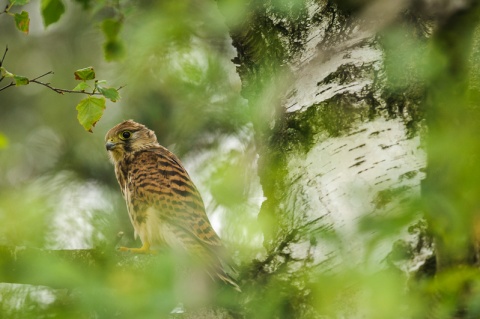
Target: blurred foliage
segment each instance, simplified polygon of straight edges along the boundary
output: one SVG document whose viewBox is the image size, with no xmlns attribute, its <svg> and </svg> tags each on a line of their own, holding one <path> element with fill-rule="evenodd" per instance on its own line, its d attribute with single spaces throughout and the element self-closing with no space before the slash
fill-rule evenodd
<svg viewBox="0 0 480 319">
<path fill-rule="evenodd" d="M 182 301 L 194 310 L 209 304 L 225 307 L 233 313 L 244 313 L 249 318 L 341 318 L 425 318 L 480 317 L 480 280 L 477 268 L 468 263 L 459 268 L 449 268 L 434 277 L 408 278 L 394 264 L 400 260 L 408 260 L 413 254 L 401 242 L 382 272 L 370 261 L 379 247 L 391 242 L 391 236 L 417 221 L 417 212 L 426 208 L 416 201 L 410 202 L 389 217 L 369 216 L 360 221 L 358 232 L 369 248 L 366 252 L 351 252 L 341 237 L 330 229 L 312 232 L 310 239 L 320 250 L 323 245 L 337 248 L 340 258 L 321 272 L 309 269 L 309 261 L 296 261 L 285 245 L 268 252 L 269 263 L 263 262 L 262 237 L 255 215 L 262 198 L 257 175 L 257 146 L 264 147 L 255 135 L 271 124 L 267 120 L 282 87 L 272 88 L 273 70 L 297 54 L 306 38 L 308 5 L 303 1 L 274 0 L 263 3 L 235 0 L 219 1 L 221 14 L 213 1 L 79 1 L 44 0 L 0 2 L 5 9 L 0 15 L 0 48 L 10 45 L 1 69 L 34 76 L 54 70 L 49 80 L 54 87 L 75 88 L 74 70 L 90 65 L 115 88 L 122 87 L 122 98 L 114 105 L 88 103 L 83 107 L 95 109 L 100 116 L 86 120 L 91 126 L 103 115 L 92 134 L 87 134 L 78 123 L 73 105 L 79 104 L 76 94 L 59 95 L 41 86 L 24 85 L 0 91 L 0 245 L 55 249 L 95 249 L 98 255 L 85 257 L 89 265 L 56 256 L 26 259 L 27 268 L 18 270 L 24 280 L 38 280 L 38 285 L 0 285 L 0 312 L 9 318 L 114 318 L 165 318 Z M 117 231 L 127 234 L 120 240 L 135 245 L 125 206 L 104 148 L 103 133 L 120 121 L 130 117 L 156 131 L 159 142 L 182 158 L 204 197 L 208 212 L 228 246 L 237 252 L 233 257 L 240 265 L 239 274 L 244 291 L 241 295 L 222 287 L 210 290 L 202 285 L 191 287 L 194 280 L 178 267 L 180 257 L 161 252 L 160 256 L 117 256 L 113 247 L 118 242 Z M 441 151 L 433 153 L 435 158 L 446 158 L 456 177 L 449 183 L 447 171 L 441 184 L 454 197 L 434 196 L 427 198 L 438 205 L 441 217 L 429 235 L 454 245 L 466 239 L 472 241 L 472 225 L 477 226 L 478 202 L 478 88 L 479 32 L 473 38 L 473 51 L 467 50 L 460 57 L 462 76 L 447 72 L 457 66 L 445 46 L 430 44 L 436 30 L 409 11 L 396 22 L 381 31 L 380 40 L 385 49 L 385 68 L 389 79 L 384 94 L 396 103 L 404 95 L 417 95 L 416 105 L 390 104 L 391 109 L 406 110 L 414 124 L 425 116 L 421 107 L 426 89 L 438 94 L 435 101 L 445 101 L 441 127 L 451 127 L 451 110 L 463 111 L 459 104 L 474 110 L 455 118 L 456 126 L 446 134 L 432 135 L 431 143 Z M 350 14 L 359 14 L 371 1 L 329 1 L 330 8 L 336 5 Z M 239 48 L 239 57 L 231 47 L 226 22 L 236 41 L 251 39 L 250 47 Z M 254 85 L 244 92 L 231 59 Z M 111 100 L 118 100 L 118 96 L 99 81 L 91 86 Z M 378 195 L 376 205 L 385 206 L 401 192 L 386 192 Z M 242 35 L 242 28 L 254 20 L 264 27 Z M 473 83 L 458 93 L 454 84 L 459 80 Z M 0 283 L 8 267 L 0 260 Z M 421 231 L 427 242 L 425 227 L 418 226 L 413 232 Z M 284 236 L 299 245 L 293 232 Z M 79 80 L 94 80 L 90 76 L 80 73 Z M 240 93 L 252 98 L 249 106 Z M 362 260 L 360 265 L 353 265 L 351 260 Z M 431 220 L 436 220 L 440 214 L 435 211 Z M 265 19 L 267 13 L 276 17 L 271 20 Z M 284 176 L 269 176 L 274 181 Z M 468 40 L 462 48 L 472 47 Z M 287 267 L 286 259 L 295 266 Z M 465 155 L 459 162 L 457 154 Z"/>
<path fill-rule="evenodd" d="M 0 48 L 10 47 L 1 66 L 7 71 L 28 75 L 28 79 L 53 71 L 45 81 L 53 87 L 78 91 L 94 89 L 108 98 L 118 100 L 101 81 L 91 83 L 97 78 L 106 78 L 112 87 L 122 87 L 122 99 L 114 105 L 107 104 L 93 134 L 87 134 L 77 122 L 75 108 L 79 101 L 78 94 L 66 93 L 62 96 L 44 87 L 29 85 L 8 88 L 1 92 L 0 103 L 0 245 L 54 249 L 96 249 L 103 257 L 93 257 L 94 267 L 52 256 L 23 260 L 19 247 L 18 261 L 32 267 L 20 271 L 20 282 L 60 287 L 75 287 L 74 292 L 26 285 L 2 285 L 1 297 L 2 314 L 10 318 L 75 317 L 133 317 L 152 318 L 165 317 L 181 301 L 191 308 L 217 303 L 233 304 L 232 292 L 208 291 L 188 284 L 192 279 L 176 266 L 180 262 L 167 254 L 143 260 L 139 258 L 113 255 L 118 231 L 124 231 L 121 245 L 134 246 L 133 231 L 104 147 L 103 133 L 122 120 L 132 118 L 154 129 L 160 142 L 181 157 L 205 198 L 208 211 L 221 233 L 231 233 L 223 239 L 242 252 L 241 260 L 245 263 L 255 255 L 261 245 L 261 234 L 254 234 L 247 225 L 252 224 L 259 204 L 248 195 L 259 191 L 258 186 L 251 189 L 250 184 L 255 178 L 255 154 L 245 101 L 239 96 L 240 82 L 230 61 L 235 54 L 230 45 L 226 29 L 214 3 L 148 2 L 134 4 L 129 1 L 79 1 L 79 4 L 58 0 L 35 2 L 25 1 L 8 9 L 13 15 L 25 10 L 30 20 L 28 36 L 19 31 L 6 14 L 0 14 Z M 9 266 L 0 261 L 0 280 L 9 276 Z M 224 185 L 241 195 L 233 197 L 220 186 Z M 90 76 L 89 69 L 77 70 L 89 64 L 95 69 L 95 76 Z M 234 172 L 228 168 L 231 160 L 237 161 Z M 0 86 L 9 85 L 6 77 Z M 104 60 L 121 62 L 108 64 Z"/>
<path fill-rule="evenodd" d="M 429 65 L 429 106 L 427 119 L 429 126 L 428 150 L 429 154 L 427 170 L 428 177 L 424 185 L 424 197 L 427 210 L 426 216 L 436 240 L 438 268 L 447 272 L 451 267 L 456 267 L 478 263 L 478 198 L 475 194 L 480 193 L 480 170 L 477 164 L 480 159 L 480 147 L 476 137 L 480 132 L 479 120 L 480 116 L 478 102 L 473 96 L 478 96 L 479 88 L 475 82 L 479 69 L 473 58 L 480 49 L 478 45 L 480 6 L 476 3 L 467 11 L 462 11 L 449 18 L 433 37 Z M 462 34 L 461 38 L 455 35 Z"/>
</svg>

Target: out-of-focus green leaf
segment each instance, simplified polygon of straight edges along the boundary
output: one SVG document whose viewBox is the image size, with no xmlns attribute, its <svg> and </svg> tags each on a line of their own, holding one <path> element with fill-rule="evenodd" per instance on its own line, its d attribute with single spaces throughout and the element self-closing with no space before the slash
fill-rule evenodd
<svg viewBox="0 0 480 319">
<path fill-rule="evenodd" d="M 125 50 L 122 41 L 116 40 L 113 40 L 105 42 L 104 47 L 104 55 L 106 60 L 109 61 L 114 61 L 119 60 L 125 56 Z"/>
<path fill-rule="evenodd" d="M 118 39 L 118 35 L 123 25 L 121 20 L 115 19 L 107 19 L 102 22 L 101 27 L 106 39 L 104 46 L 104 53 L 106 61 L 120 60 L 124 55 L 124 47 L 122 42 Z"/>
<path fill-rule="evenodd" d="M 120 31 L 122 26 L 122 22 L 116 19 L 107 19 L 102 22 L 101 28 L 107 40 L 116 40 L 117 37 Z"/>
<path fill-rule="evenodd" d="M 81 4 L 82 8 L 82 9 L 87 10 L 91 8 L 92 4 L 93 1 L 91 0 L 73 0 L 76 2 L 80 4 Z"/>
<path fill-rule="evenodd" d="M 29 84 L 29 79 L 23 76 L 15 75 L 13 76 L 15 83 L 16 86 L 20 86 Z"/>
<path fill-rule="evenodd" d="M 227 207 L 234 206 L 246 201 L 246 180 L 244 177 L 246 164 L 240 154 L 233 150 L 224 161 L 217 163 L 216 168 L 210 179 L 210 190 L 216 202 Z"/>
<path fill-rule="evenodd" d="M 86 68 L 80 69 L 75 71 L 74 73 L 75 77 L 76 80 L 80 80 L 84 81 L 91 80 L 95 79 L 95 72 L 93 68 L 94 67 L 88 67 Z"/>
<path fill-rule="evenodd" d="M 108 87 L 104 87 L 97 85 L 96 87 L 101 94 L 112 101 L 112 102 L 116 102 L 120 97 L 118 92 L 117 89 Z"/>
<path fill-rule="evenodd" d="M 28 34 L 29 30 L 29 25 L 30 21 L 28 12 L 24 11 L 23 11 L 19 14 L 14 14 L 15 23 L 18 30 L 19 30 L 25 33 L 26 34 Z"/>
<path fill-rule="evenodd" d="M 16 6 L 20 6 L 28 4 L 31 1 L 29 0 L 9 0 L 9 3 L 12 5 Z"/>
<path fill-rule="evenodd" d="M 41 11 L 44 22 L 45 27 L 48 27 L 49 25 L 54 23 L 58 21 L 63 13 L 65 12 L 65 7 L 62 1 L 60 0 L 42 0 L 41 3 Z"/>
<path fill-rule="evenodd" d="M 87 131 L 92 132 L 92 129 L 98 121 L 102 116 L 105 108 L 106 101 L 104 97 L 99 97 L 89 96 L 81 101 L 76 107 L 78 113 L 77 118 L 79 122 Z"/>
<path fill-rule="evenodd" d="M 13 78 L 14 76 L 14 74 L 13 74 L 8 71 L 3 67 L 0 67 L 0 75 L 3 77 L 9 78 Z"/>
<path fill-rule="evenodd" d="M 0 132 L 0 150 L 3 149 L 7 148 L 9 143 L 8 139 L 4 134 Z"/>
<path fill-rule="evenodd" d="M 75 87 L 73 90 L 74 91 L 84 91 L 91 88 L 86 82 L 83 81 L 81 82 L 76 86 Z"/>
</svg>

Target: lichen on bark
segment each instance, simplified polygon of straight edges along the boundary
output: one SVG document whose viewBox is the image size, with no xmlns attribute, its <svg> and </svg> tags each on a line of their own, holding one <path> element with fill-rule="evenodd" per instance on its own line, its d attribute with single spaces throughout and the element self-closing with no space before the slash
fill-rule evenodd
<svg viewBox="0 0 480 319">
<path fill-rule="evenodd" d="M 384 58 L 389 54 L 376 33 L 363 29 L 364 25 L 347 11 L 339 9 L 334 1 L 303 1 L 301 9 L 294 14 L 276 10 L 273 2 L 257 3 L 252 18 L 231 31 L 234 46 L 238 49 L 237 68 L 242 80 L 244 97 L 248 99 L 254 124 L 257 149 L 259 156 L 258 171 L 265 199 L 258 216 L 263 228 L 266 257 L 255 262 L 249 273 L 244 276 L 256 289 L 255 296 L 268 291 L 272 281 L 280 281 L 303 298 L 289 309 L 298 315 L 311 297 L 308 287 L 320 269 L 325 270 L 333 268 L 338 261 L 338 254 L 325 244 L 325 237 L 341 243 L 341 228 L 353 229 L 353 225 L 362 215 L 381 216 L 385 213 L 397 214 L 398 203 L 419 195 L 419 182 L 423 175 L 424 158 L 417 133 L 422 125 L 422 113 L 419 107 L 424 92 L 415 86 L 398 88 L 393 78 L 389 76 L 390 60 Z M 361 251 L 361 237 L 349 249 Z M 292 300 L 290 295 L 284 294 L 285 300 Z M 391 252 L 386 250 L 380 260 Z"/>
</svg>

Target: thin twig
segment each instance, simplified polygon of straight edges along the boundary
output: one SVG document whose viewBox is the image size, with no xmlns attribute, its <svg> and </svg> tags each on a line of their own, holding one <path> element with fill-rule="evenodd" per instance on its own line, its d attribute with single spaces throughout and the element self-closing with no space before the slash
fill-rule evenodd
<svg viewBox="0 0 480 319">
<path fill-rule="evenodd" d="M 30 81 L 30 82 L 35 81 L 43 77 L 51 74 L 53 75 L 55 73 L 52 71 L 50 71 L 46 73 L 35 78 L 31 80 Z"/>
<path fill-rule="evenodd" d="M 63 95 L 65 93 L 73 93 L 91 95 L 89 96 L 96 95 L 103 95 L 102 93 L 96 92 L 95 91 L 91 92 L 87 92 L 83 90 L 82 91 L 78 91 L 63 89 L 57 88 L 50 85 L 50 83 L 45 83 L 37 80 L 37 79 L 46 75 L 49 73 L 54 73 L 50 71 L 50 72 L 39 77 L 28 81 L 31 83 L 35 83 L 41 85 L 42 85 L 54 91 L 55 92 Z M 124 87 L 125 86 L 120 86 L 117 90 L 117 91 Z"/>
<path fill-rule="evenodd" d="M 0 12 L 0 14 L 8 13 L 9 7 L 9 5 L 7 4 L 4 10 Z"/>
<path fill-rule="evenodd" d="M 78 91 L 63 89 L 57 88 L 50 85 L 50 83 L 47 83 L 39 81 L 37 79 L 33 79 L 28 81 L 31 83 L 35 83 L 46 87 L 59 94 L 70 93 L 74 93 L 90 95 L 102 95 L 101 93 L 95 92 Z"/>
<path fill-rule="evenodd" d="M 3 12 L 0 12 L 0 14 L 4 14 L 3 13 L 12 15 L 14 15 L 9 12 L 11 8 L 12 8 L 16 1 L 14 1 L 9 4 L 7 4 Z"/>
<path fill-rule="evenodd" d="M 4 52 L 2 59 L 0 61 L 0 67 L 2 66 L 5 59 L 6 55 L 8 51 L 8 45 L 7 45 Z"/>
<path fill-rule="evenodd" d="M 96 92 L 96 86 L 95 89 L 91 92 L 87 92 L 83 90 L 81 91 L 77 91 L 57 88 L 50 85 L 52 84 L 44 82 L 38 80 L 48 75 L 54 74 L 54 72 L 53 71 L 49 71 L 45 73 L 32 79 L 28 79 L 28 83 L 35 83 L 46 87 L 55 92 L 59 94 L 70 93 L 84 94 L 92 96 L 95 95 L 102 95 L 102 93 Z M 6 55 L 8 51 L 8 45 L 7 45 L 4 52 L 1 60 L 0 61 L 0 67 L 1 67 L 5 59 Z M 1 88 L 0 87 L 0 91 L 6 90 L 8 88 L 15 86 L 15 82 L 11 82 L 11 83 Z M 2 76 L 0 78 L 0 82 L 6 77 Z M 123 88 L 125 86 L 120 86 L 117 90 L 117 91 Z"/>
<path fill-rule="evenodd" d="M 10 84 L 5 86 L 1 88 L 0 87 L 0 91 L 2 91 L 10 87 L 15 86 L 15 84 L 16 83 L 12 82 Z M 4 78 L 0 79 L 0 82 L 2 79 Z"/>
<path fill-rule="evenodd" d="M 8 45 L 6 45 L 5 51 L 1 60 L 0 61 L 0 67 L 2 67 L 4 60 L 8 51 Z M 6 77 L 2 76 L 1 75 L 0 73 L 0 82 Z"/>
<path fill-rule="evenodd" d="M 28 79 L 29 83 L 33 83 L 41 85 L 46 87 L 55 92 L 59 94 L 71 93 L 84 94 L 92 96 L 95 95 L 103 95 L 102 93 L 96 92 L 95 91 L 91 92 L 87 92 L 83 90 L 81 91 L 77 91 L 53 87 L 50 83 L 42 82 L 37 79 L 39 79 L 46 76 L 55 73 L 52 71 L 50 71 L 46 73 L 32 79 Z M 10 87 L 15 86 L 15 82 L 11 82 L 11 83 L 1 88 L 0 87 L 0 91 L 2 91 Z M 117 90 L 117 91 L 123 88 L 125 86 L 120 86 Z"/>
</svg>

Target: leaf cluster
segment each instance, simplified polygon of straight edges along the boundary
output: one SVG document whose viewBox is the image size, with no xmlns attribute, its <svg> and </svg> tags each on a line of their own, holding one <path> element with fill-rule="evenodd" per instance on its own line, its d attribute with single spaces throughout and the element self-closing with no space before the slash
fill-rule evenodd
<svg viewBox="0 0 480 319">
<path fill-rule="evenodd" d="M 54 73 L 50 71 L 38 77 L 30 79 L 27 77 L 10 72 L 0 64 L 0 82 L 4 79 L 12 79 L 12 83 L 0 88 L 1 91 L 13 86 L 23 86 L 32 83 L 38 84 L 46 87 L 59 94 L 70 93 L 82 93 L 88 95 L 77 104 L 76 109 L 78 112 L 77 118 L 79 122 L 87 131 L 92 132 L 92 129 L 102 116 L 106 106 L 106 98 L 115 103 L 121 98 L 117 89 L 106 86 L 106 80 L 95 80 L 95 72 L 93 67 L 89 67 L 77 70 L 74 73 L 75 79 L 81 81 L 77 86 L 71 90 L 67 89 L 62 89 L 54 87 L 47 83 L 39 81 L 40 78 Z M 87 82 L 94 81 L 92 85 Z"/>
<path fill-rule="evenodd" d="M 75 79 L 82 81 L 72 90 L 78 92 L 83 92 L 89 95 L 78 103 L 76 107 L 78 113 L 77 118 L 79 122 L 87 131 L 92 132 L 92 129 L 101 117 L 102 116 L 106 106 L 106 97 L 113 102 L 116 102 L 120 97 L 117 89 L 110 87 L 102 86 L 107 82 L 103 80 L 95 80 L 95 72 L 92 66 L 86 68 L 80 69 L 74 72 Z M 86 81 L 94 81 L 93 88 Z M 92 96 L 98 92 L 101 96 L 99 97 Z"/>
<path fill-rule="evenodd" d="M 49 26 L 49 25 L 58 21 L 65 11 L 65 7 L 64 3 L 60 0 L 41 0 L 41 13 L 44 23 L 45 27 Z M 29 0 L 9 0 L 9 3 L 6 7 L 2 13 L 8 14 L 13 17 L 16 26 L 18 30 L 26 34 L 30 33 L 29 32 L 30 20 L 28 12 L 23 10 L 19 13 L 12 13 L 11 11 L 14 7 L 18 7 L 26 5 L 31 1 Z"/>
<path fill-rule="evenodd" d="M 0 87 L 0 91 L 13 86 L 22 86 L 34 83 L 42 85 L 60 94 L 69 93 L 83 93 L 89 95 L 76 106 L 78 113 L 78 119 L 80 123 L 87 131 L 92 132 L 92 128 L 101 117 L 105 108 L 105 97 L 115 103 L 120 97 L 117 89 L 105 86 L 105 81 L 101 81 L 95 80 L 94 85 L 89 85 L 87 81 L 95 79 L 95 73 L 92 67 L 74 71 L 75 79 L 83 81 L 72 90 L 55 88 L 48 83 L 40 82 L 39 79 L 44 76 L 53 73 L 52 71 L 33 79 L 10 72 L 6 68 L 2 66 L 8 47 L 0 63 L 0 82 L 4 79 L 12 79 L 11 83 L 3 87 Z M 123 22 L 123 16 L 120 12 L 117 2 L 101 1 L 97 1 L 93 10 L 97 12 L 108 7 L 114 7 L 115 15 L 113 18 L 105 18 L 101 25 L 101 29 L 105 35 L 106 41 L 104 45 L 104 52 L 106 61 L 113 61 L 121 59 L 124 55 L 124 48 L 119 36 Z M 5 14 L 12 17 L 18 30 L 28 35 L 30 28 L 30 20 L 29 13 L 23 10 L 19 13 L 13 12 L 16 8 L 29 4 L 31 0 L 9 0 L 8 4 L 0 14 Z M 41 15 L 43 19 L 44 26 L 47 27 L 54 23 L 58 22 L 66 10 L 65 3 L 61 0 L 41 0 Z M 77 1 L 82 4 L 84 9 L 91 9 L 92 1 Z M 93 95 L 101 95 L 97 98 Z"/>
</svg>

